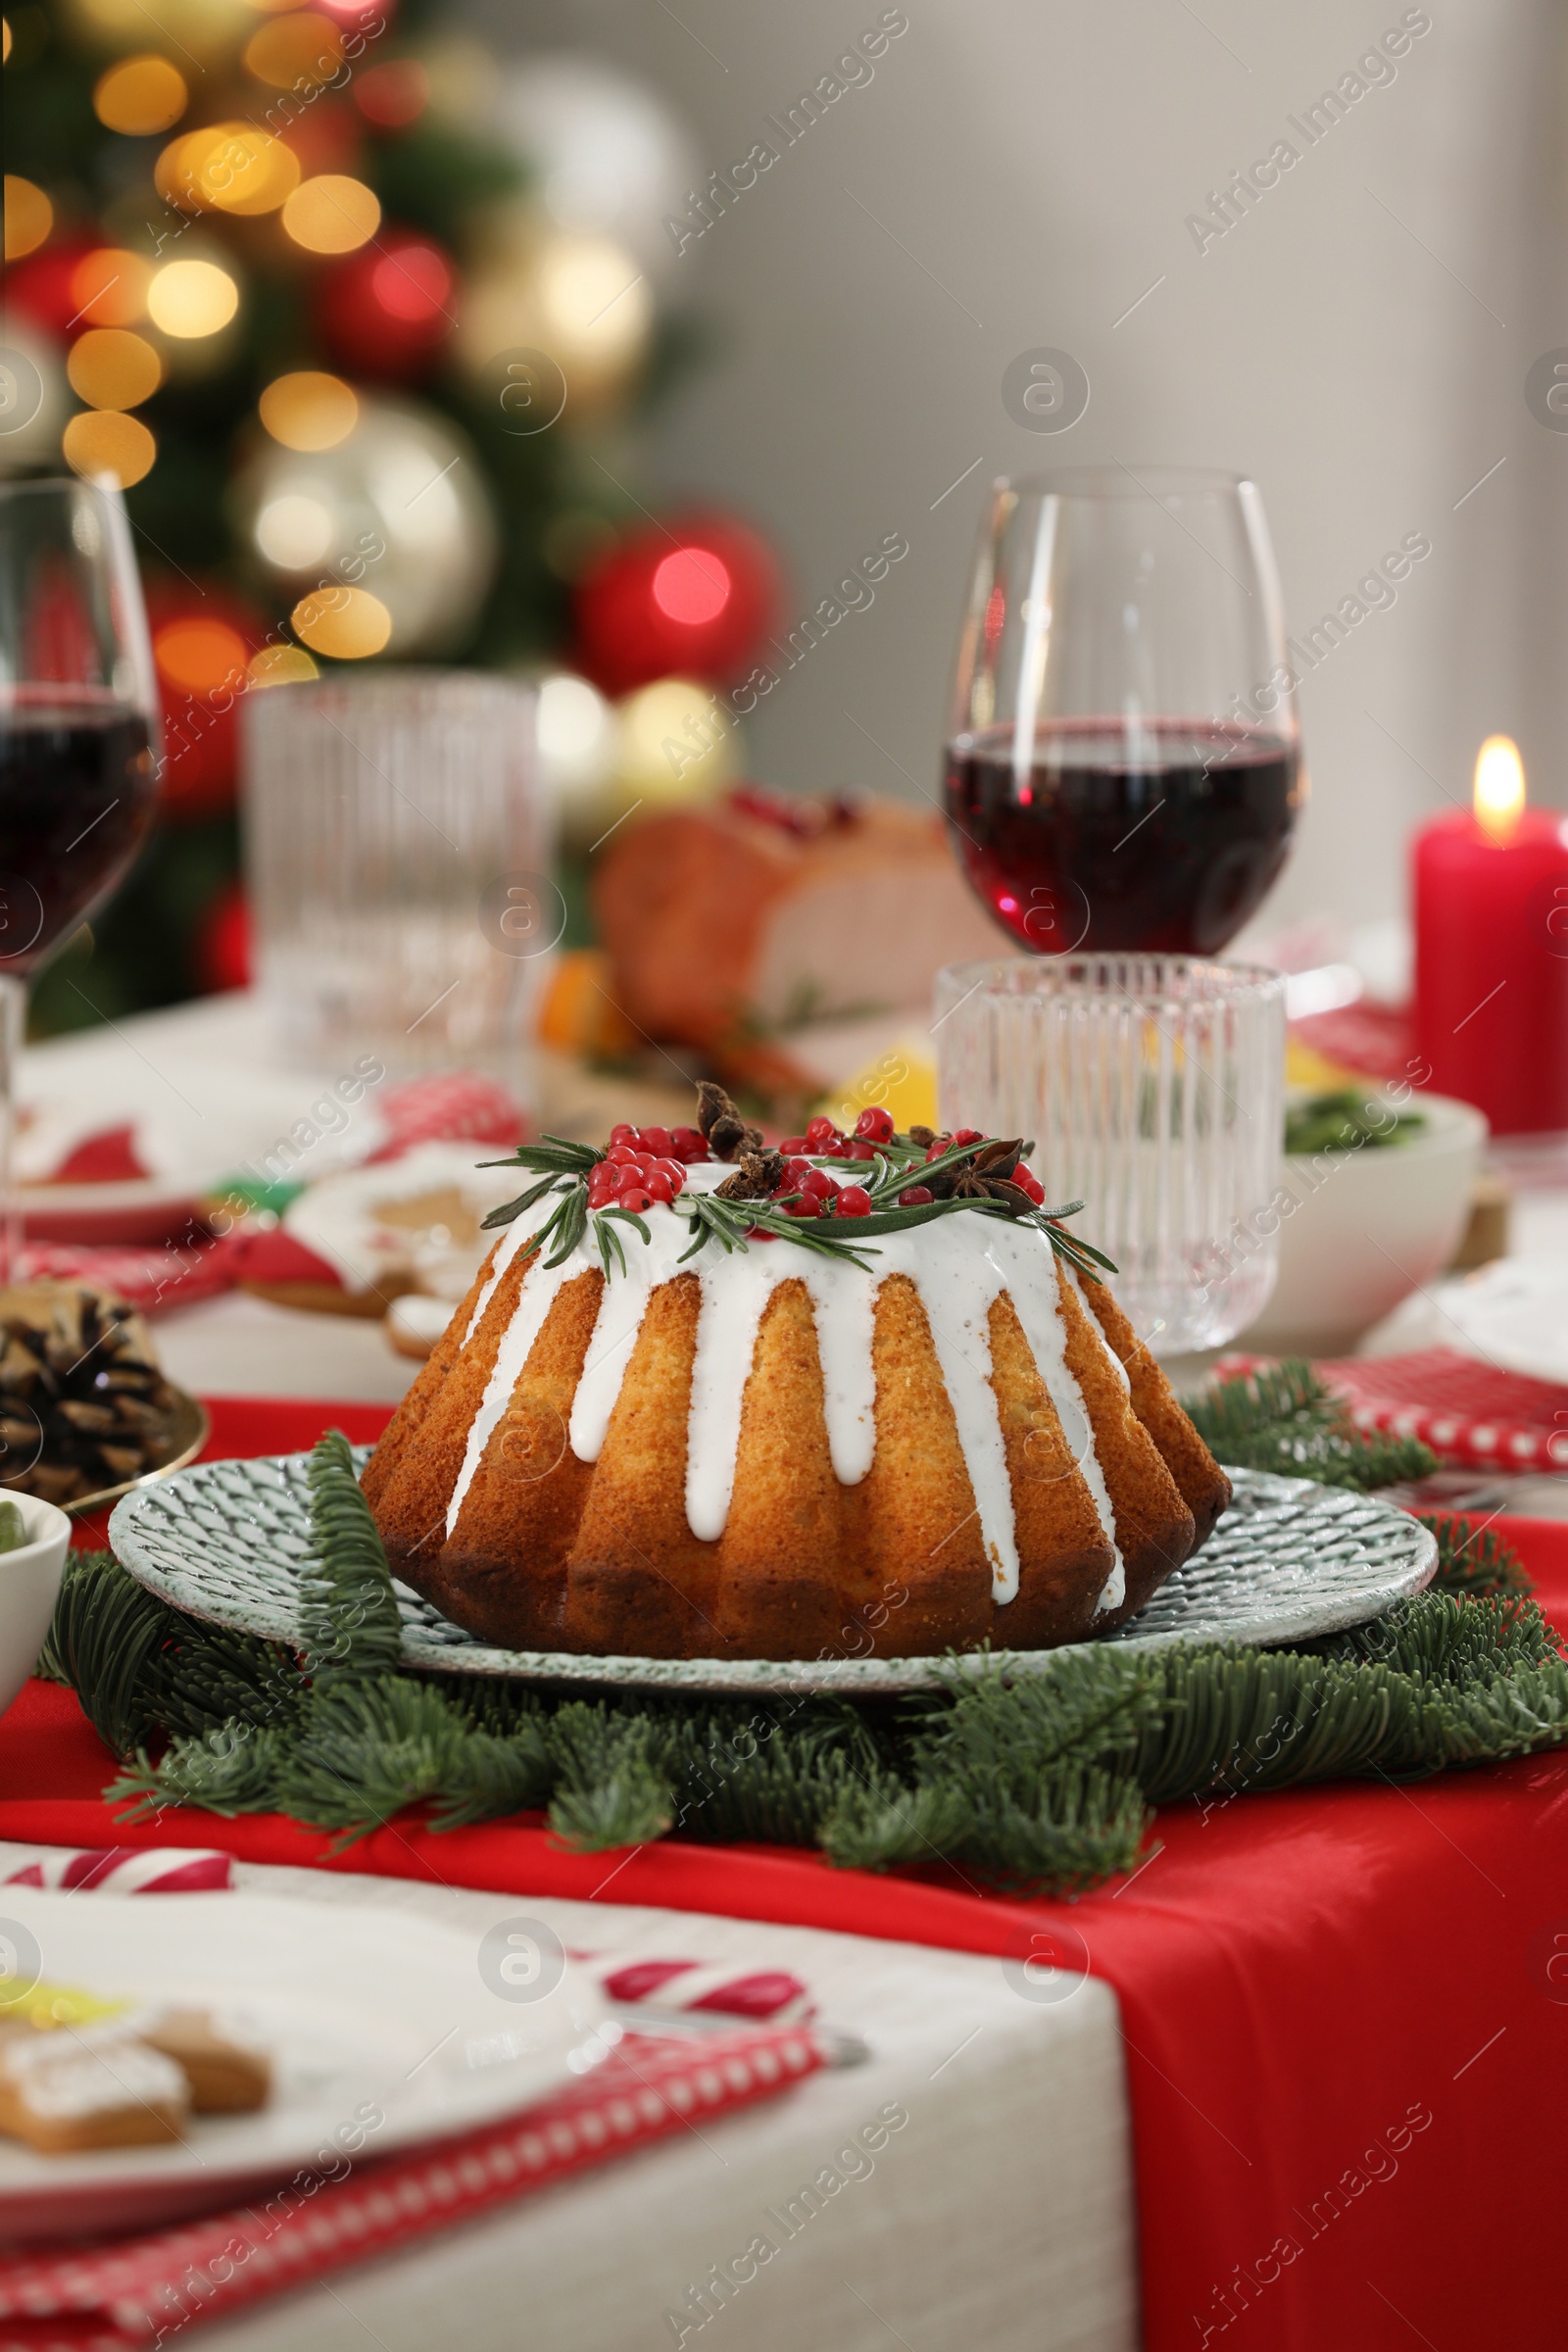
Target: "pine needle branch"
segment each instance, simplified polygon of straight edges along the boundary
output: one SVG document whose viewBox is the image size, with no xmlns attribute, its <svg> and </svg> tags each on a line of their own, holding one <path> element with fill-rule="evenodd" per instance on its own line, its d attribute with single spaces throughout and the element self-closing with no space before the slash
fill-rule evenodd
<svg viewBox="0 0 1568 2352">
<path fill-rule="evenodd" d="M 1488 1526 L 1476 1527 L 1468 1517 L 1446 1517 L 1417 1512 L 1420 1523 L 1436 1534 L 1440 1554 L 1433 1587 L 1451 1592 L 1479 1596 L 1497 1592 L 1529 1593 L 1534 1588 L 1515 1550 Z"/>
<path fill-rule="evenodd" d="M 301 1620 L 305 1638 L 304 1667 L 317 1683 L 372 1678 L 396 1672 L 401 1660 L 401 1621 L 384 1548 L 357 1479 L 348 1442 L 339 1431 L 325 1433 L 313 1450 L 307 1478 L 317 1555 L 301 1576 Z"/>
<path fill-rule="evenodd" d="M 470 1677 L 420 1677 L 397 1670 L 395 1598 L 340 1437 L 323 1440 L 311 1475 L 319 1562 L 311 1572 L 314 1680 L 285 1648 L 196 1620 L 149 1595 L 105 1553 L 72 1558 L 43 1662 L 77 1690 L 91 1721 L 126 1765 L 109 1792 L 143 1818 L 169 1804 L 196 1805 L 223 1815 L 278 1810 L 350 1840 L 416 1804 L 441 1829 L 546 1805 L 554 1831 L 578 1851 L 609 1851 L 665 1836 L 820 1846 L 836 1865 L 872 1870 L 927 1867 L 947 1857 L 968 1876 L 1008 1889 L 1076 1893 L 1137 1864 L 1153 1805 L 1194 1799 L 1207 1811 L 1245 1795 L 1349 1775 L 1395 1783 L 1536 1752 L 1568 1741 L 1568 1665 L 1508 1546 L 1463 1520 L 1437 1522 L 1445 1581 L 1369 1624 L 1291 1651 L 1177 1642 L 1146 1655 L 1110 1647 L 1072 1648 L 1025 1675 L 998 1660 L 947 1676 L 944 1692 L 899 1703 L 725 1699 L 671 1692 L 582 1697 Z M 1260 1399 L 1302 1431 L 1336 1434 L 1335 1401 L 1288 1366 Z"/>
<path fill-rule="evenodd" d="M 551 1724 L 551 1743 L 560 1777 L 549 1816 L 552 1829 L 567 1844 L 580 1851 L 612 1850 L 653 1841 L 670 1829 L 674 1811 L 667 1766 L 668 1739 L 656 1719 L 571 1699 L 558 1708 Z"/>
<path fill-rule="evenodd" d="M 1291 1359 L 1220 1382 L 1187 1407 L 1192 1421 L 1216 1456 L 1225 1463 L 1315 1480 L 1328 1485 L 1364 1491 L 1427 1476 L 1437 1465 L 1437 1457 L 1416 1440 L 1366 1436 L 1354 1429 L 1348 1407 L 1304 1359 Z"/>
<path fill-rule="evenodd" d="M 38 1666 L 39 1675 L 74 1687 L 95 1731 L 116 1758 L 129 1758 L 159 1725 L 150 1669 L 180 1621 L 179 1614 L 126 1575 L 109 1552 L 69 1552 L 51 1628 Z"/>
</svg>

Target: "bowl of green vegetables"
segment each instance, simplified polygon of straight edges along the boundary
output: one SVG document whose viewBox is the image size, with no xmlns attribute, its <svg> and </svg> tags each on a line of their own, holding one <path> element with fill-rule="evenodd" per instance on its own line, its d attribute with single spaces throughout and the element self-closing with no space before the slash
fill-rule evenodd
<svg viewBox="0 0 1568 2352">
<path fill-rule="evenodd" d="M 57 1506 L 32 1495 L 0 1491 L 0 1712 L 8 1707 L 33 1670 L 49 1631 L 72 1531 L 69 1516 Z"/>
<path fill-rule="evenodd" d="M 1245 1335 L 1245 1345 L 1260 1352 L 1324 1356 L 1348 1352 L 1367 1330 L 1449 1263 L 1467 1225 L 1472 1189 L 1488 1134 L 1487 1121 L 1470 1105 L 1443 1096 L 1382 1091 L 1371 1084 L 1324 1093 L 1292 1092 L 1287 1101 L 1284 1153 L 1274 1206 L 1279 1219 L 1279 1275 L 1263 1313 Z"/>
</svg>

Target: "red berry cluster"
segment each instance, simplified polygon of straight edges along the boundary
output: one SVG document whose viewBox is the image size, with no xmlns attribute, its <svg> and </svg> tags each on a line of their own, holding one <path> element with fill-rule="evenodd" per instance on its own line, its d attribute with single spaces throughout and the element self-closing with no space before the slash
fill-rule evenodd
<svg viewBox="0 0 1568 2352">
<path fill-rule="evenodd" d="M 612 1128 L 607 1158 L 595 1165 L 588 1176 L 588 1205 L 592 1211 L 613 1206 L 640 1213 L 655 1204 L 670 1204 L 685 1187 L 685 1166 L 710 1158 L 706 1142 L 699 1130 L 683 1126 L 670 1130 L 656 1126 L 639 1128 L 623 1123 Z"/>
<path fill-rule="evenodd" d="M 870 1161 L 876 1156 L 876 1147 L 891 1142 L 896 1130 L 891 1114 L 881 1107 L 868 1107 L 860 1113 L 853 1136 L 846 1135 L 832 1120 L 820 1114 L 809 1122 L 803 1136 L 785 1139 L 779 1148 L 787 1156 L 808 1154 L 817 1157 Z"/>
<path fill-rule="evenodd" d="M 858 1183 L 840 1184 L 833 1176 L 798 1153 L 788 1155 L 786 1174 L 770 1199 L 785 1214 L 798 1219 L 837 1216 L 861 1217 L 871 1214 L 872 1202 L 867 1189 Z"/>
</svg>

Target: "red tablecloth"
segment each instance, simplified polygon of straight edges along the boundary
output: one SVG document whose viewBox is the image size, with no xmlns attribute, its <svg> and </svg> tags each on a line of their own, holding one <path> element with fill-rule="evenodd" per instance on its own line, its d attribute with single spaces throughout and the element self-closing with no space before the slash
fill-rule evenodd
<svg viewBox="0 0 1568 2352">
<path fill-rule="evenodd" d="M 533 1817 L 436 1836 L 414 1821 L 380 1831 L 333 1861 L 325 1838 L 281 1819 L 165 1815 L 141 1837 L 221 1844 L 244 1858 L 406 1876 L 487 1889 L 654 1904 L 853 1932 L 1013 1958 L 1077 1955 L 1116 1989 L 1128 2052 L 1147 2352 L 1238 2345 L 1255 2352 L 1399 2352 L 1423 2340 L 1441 2352 L 1559 2352 L 1568 2332 L 1559 2254 L 1568 2156 L 1568 1752 L 1399 1788 L 1348 1784 L 1162 1812 L 1159 1853 L 1137 1874 L 1071 1906 L 983 1897 L 954 1871 L 889 1880 L 830 1869 L 819 1855 L 769 1847 L 703 1848 L 667 1839 L 624 1857 L 581 1856 L 561 1849 Z M 87 1845 L 135 1840 L 101 1801 L 106 1757 L 69 1692 L 34 1683 L 0 1724 L 0 1838 Z M 332 1423 L 368 1438 L 385 1416 L 373 1408 L 249 1404 L 215 1408 L 215 1450 L 250 1453 L 296 1447 Z M 1568 1527 L 1519 1520 L 1506 1524 L 1557 1622 L 1568 1626 Z"/>
</svg>

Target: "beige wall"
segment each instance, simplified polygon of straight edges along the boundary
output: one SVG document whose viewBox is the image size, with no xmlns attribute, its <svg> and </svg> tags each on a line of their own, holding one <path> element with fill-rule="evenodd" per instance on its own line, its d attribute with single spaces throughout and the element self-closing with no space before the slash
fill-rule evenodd
<svg viewBox="0 0 1568 2352">
<path fill-rule="evenodd" d="M 1422 810 L 1467 789 L 1476 744 L 1494 728 L 1519 736 L 1537 797 L 1568 804 L 1568 434 L 1548 433 L 1526 413 L 1522 382 L 1531 360 L 1568 339 L 1564 151 L 1568 146 L 1568 14 L 1559 0 L 1430 0 L 1431 29 L 1238 227 L 1200 254 L 1183 221 L 1231 168 L 1249 163 L 1404 13 L 1398 0 L 1322 0 L 1313 8 L 1159 0 L 906 0 L 908 27 L 876 66 L 675 268 L 672 289 L 715 314 L 728 347 L 638 455 L 666 490 L 697 489 L 749 508 L 784 546 L 803 609 L 885 531 L 906 532 L 912 550 L 876 598 L 812 654 L 752 725 L 754 770 L 784 785 L 935 789 L 957 607 L 983 483 L 993 472 L 1115 458 L 1242 466 L 1260 482 L 1273 525 L 1292 628 L 1308 626 L 1406 531 L 1428 534 L 1433 555 L 1304 684 L 1301 709 L 1315 802 L 1273 910 L 1380 915 L 1400 903 L 1403 839 Z M 480 0 L 478 23 L 515 46 L 588 47 L 650 77 L 680 107 L 709 165 L 725 166 L 880 13 L 880 2 L 730 0 L 586 0 L 528 15 Z M 1042 343 L 1071 350 L 1093 381 L 1089 413 L 1063 437 L 1031 435 L 1003 412 L 999 380 L 1014 353 Z"/>
</svg>

